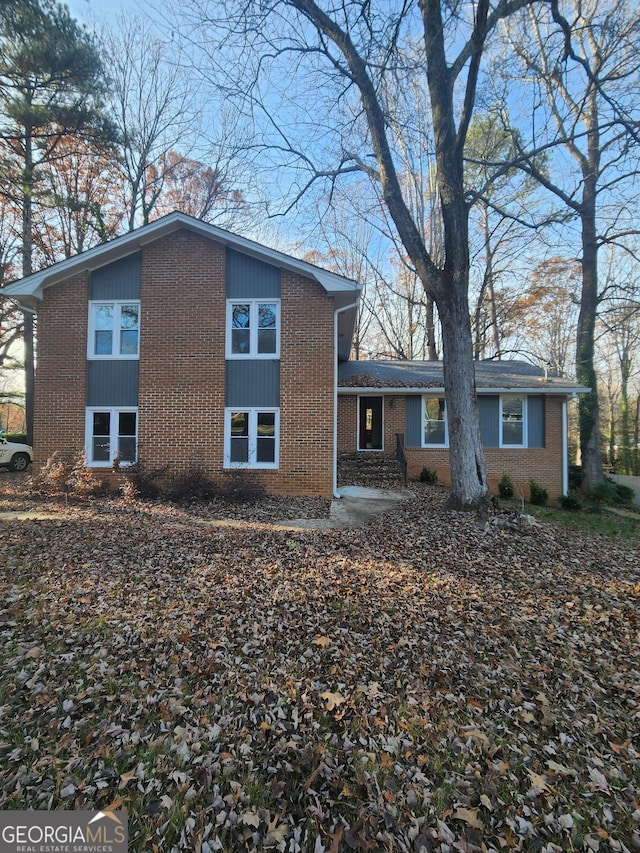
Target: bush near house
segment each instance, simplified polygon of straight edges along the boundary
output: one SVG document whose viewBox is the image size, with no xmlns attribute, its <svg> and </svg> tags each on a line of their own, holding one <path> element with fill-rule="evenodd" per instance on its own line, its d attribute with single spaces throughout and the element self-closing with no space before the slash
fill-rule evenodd
<svg viewBox="0 0 640 853">
<path fill-rule="evenodd" d="M 596 502 L 601 503 L 628 505 L 632 503 L 635 496 L 635 491 L 630 487 L 616 482 L 609 477 L 605 477 L 602 481 L 595 486 L 590 495 Z"/>
<path fill-rule="evenodd" d="M 500 496 L 503 500 L 509 500 L 513 498 L 515 493 L 515 490 L 513 482 L 507 474 L 504 474 L 498 484 L 498 488 Z"/>
<path fill-rule="evenodd" d="M 536 506 L 545 506 L 548 502 L 548 491 L 541 486 L 533 479 L 529 481 L 530 495 L 530 503 Z"/>
</svg>

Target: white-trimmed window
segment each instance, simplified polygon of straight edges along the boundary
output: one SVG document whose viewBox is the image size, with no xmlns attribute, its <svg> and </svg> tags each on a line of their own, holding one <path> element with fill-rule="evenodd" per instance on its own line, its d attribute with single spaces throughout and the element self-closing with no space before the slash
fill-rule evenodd
<svg viewBox="0 0 640 853">
<path fill-rule="evenodd" d="M 527 396 L 506 395 L 500 397 L 500 437 L 501 447 L 527 447 Z"/>
<path fill-rule="evenodd" d="M 279 410 L 263 408 L 225 409 L 224 462 L 226 468 L 277 468 L 279 449 Z"/>
<path fill-rule="evenodd" d="M 280 300 L 252 300 L 227 300 L 227 319 L 226 354 L 227 358 L 279 358 L 279 350 Z"/>
<path fill-rule="evenodd" d="M 428 447 L 448 447 L 448 436 L 446 406 L 445 399 L 441 397 L 423 396 L 423 446 Z"/>
<path fill-rule="evenodd" d="M 128 300 L 126 301 L 97 301 L 89 303 L 88 358 L 93 359 L 137 359 L 139 355 L 140 301 Z"/>
<path fill-rule="evenodd" d="M 86 410 L 85 441 L 88 466 L 94 467 L 111 467 L 117 460 L 120 465 L 131 465 L 137 460 L 137 443 L 138 421 L 137 408 L 118 408 L 96 407 Z"/>
</svg>

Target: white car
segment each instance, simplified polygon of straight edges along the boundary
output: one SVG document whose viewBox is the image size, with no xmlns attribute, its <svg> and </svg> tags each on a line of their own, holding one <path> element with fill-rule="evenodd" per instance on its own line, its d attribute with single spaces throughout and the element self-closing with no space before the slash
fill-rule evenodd
<svg viewBox="0 0 640 853">
<path fill-rule="evenodd" d="M 31 446 L 25 444 L 10 442 L 4 436 L 0 436 L 0 467 L 4 467 L 13 472 L 21 472 L 26 471 L 33 458 L 33 452 Z"/>
</svg>

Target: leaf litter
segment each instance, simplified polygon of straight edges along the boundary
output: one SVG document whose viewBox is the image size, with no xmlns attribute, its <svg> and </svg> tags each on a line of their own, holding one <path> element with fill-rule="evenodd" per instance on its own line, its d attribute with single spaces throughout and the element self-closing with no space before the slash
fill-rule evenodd
<svg viewBox="0 0 640 853">
<path fill-rule="evenodd" d="M 327 511 L 322 502 L 281 499 L 229 511 L 216 505 L 192 510 L 117 500 L 55 506 L 45 517 L 0 522 L 0 649 L 3 676 L 0 688 L 0 809 L 128 809 L 132 851 L 309 851 L 313 853 L 348 851 L 625 851 L 640 851 L 640 569 L 638 555 L 603 540 L 542 524 L 521 530 L 480 525 L 474 515 L 445 512 L 440 489 L 416 487 L 414 498 L 369 525 L 354 529 L 289 530 L 271 520 Z"/>
</svg>

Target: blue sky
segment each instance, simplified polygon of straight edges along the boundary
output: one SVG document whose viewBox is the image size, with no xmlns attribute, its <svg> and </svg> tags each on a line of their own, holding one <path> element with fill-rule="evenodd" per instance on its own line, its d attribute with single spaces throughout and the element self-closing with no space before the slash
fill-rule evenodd
<svg viewBox="0 0 640 853">
<path fill-rule="evenodd" d="M 103 18 L 108 20 L 112 18 L 119 12 L 127 7 L 131 10 L 132 4 L 131 0 L 62 0 L 69 9 L 73 17 L 77 19 L 80 23 L 89 23 L 95 16 L 99 19 Z"/>
</svg>

